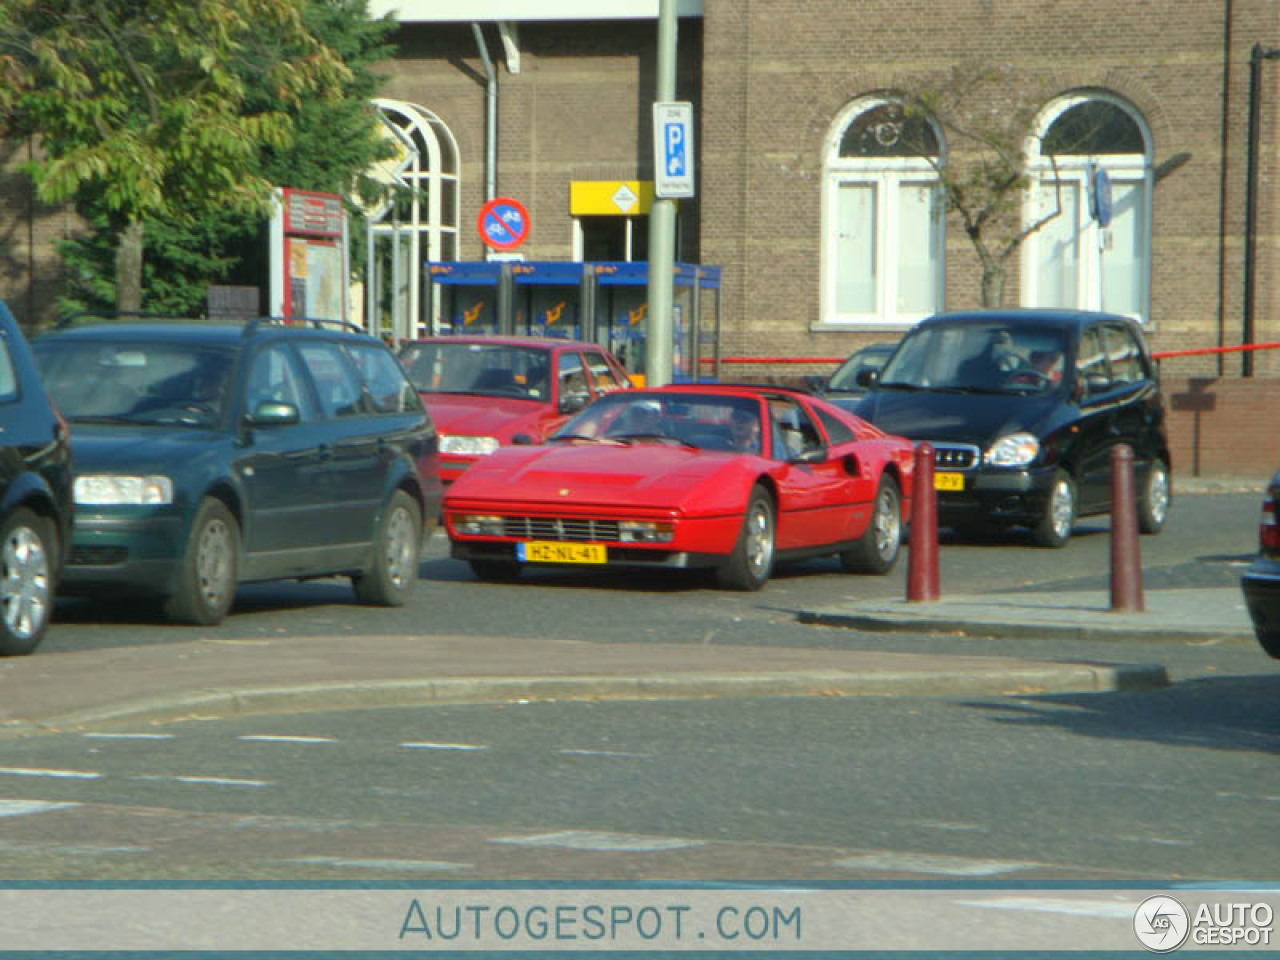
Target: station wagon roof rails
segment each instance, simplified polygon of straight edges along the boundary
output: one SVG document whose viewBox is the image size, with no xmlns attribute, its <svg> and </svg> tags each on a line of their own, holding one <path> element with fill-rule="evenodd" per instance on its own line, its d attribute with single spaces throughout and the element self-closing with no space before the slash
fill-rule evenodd
<svg viewBox="0 0 1280 960">
<path fill-rule="evenodd" d="M 245 330 L 246 334 L 262 325 L 301 327 L 316 329 L 333 328 L 347 332 L 362 334 L 368 333 L 362 327 L 350 321 L 336 319 L 313 317 L 292 317 L 269 316 L 251 318 L 246 325 Z"/>
<path fill-rule="evenodd" d="M 205 317 L 184 317 L 166 313 L 156 313 L 141 311 L 85 311 L 76 312 L 58 321 L 54 328 L 59 330 L 66 329 L 85 322 L 124 322 L 191 323 L 207 321 Z"/>
</svg>

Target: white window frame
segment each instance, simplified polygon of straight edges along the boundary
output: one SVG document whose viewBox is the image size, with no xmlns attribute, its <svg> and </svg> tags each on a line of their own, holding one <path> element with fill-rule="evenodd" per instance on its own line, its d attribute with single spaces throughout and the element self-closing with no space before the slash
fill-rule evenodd
<svg viewBox="0 0 1280 960">
<path fill-rule="evenodd" d="M 1100 100 L 1121 109 L 1135 122 L 1143 139 L 1143 154 L 1059 155 L 1055 157 L 1057 181 L 1076 185 L 1080 198 L 1076 228 L 1078 259 L 1075 308 L 1100 310 L 1103 283 L 1101 251 L 1109 241 L 1109 230 L 1100 226 L 1090 213 L 1089 194 L 1091 168 L 1105 170 L 1114 186 L 1137 185 L 1146 217 L 1136 227 L 1144 233 L 1145 253 L 1141 274 L 1138 278 L 1140 310 L 1124 313 L 1150 329 L 1153 199 L 1152 139 L 1149 128 L 1141 114 L 1128 101 L 1103 91 L 1082 91 L 1055 99 L 1042 111 L 1026 147 L 1031 184 L 1024 198 L 1024 223 L 1031 224 L 1037 215 L 1036 196 L 1040 189 L 1051 189 L 1055 176 L 1055 163 L 1039 151 L 1045 135 L 1064 112 L 1083 103 Z M 1028 236 L 1023 245 L 1021 260 L 1021 301 L 1028 307 L 1056 307 L 1060 304 L 1041 301 L 1038 270 L 1042 245 L 1047 234 L 1042 229 Z"/>
<path fill-rule="evenodd" d="M 825 144 L 821 212 L 821 300 L 820 319 L 813 329 L 874 328 L 884 330 L 904 330 L 943 308 L 945 293 L 945 214 L 938 174 L 934 163 L 922 158 L 896 157 L 856 158 L 840 157 L 840 145 L 847 129 L 862 114 L 877 107 L 896 102 L 888 97 L 861 98 L 845 107 L 833 123 Z M 840 313 L 837 304 L 838 205 L 840 188 L 846 184 L 869 184 L 876 189 L 876 308 L 870 312 Z M 922 311 L 898 312 L 898 257 L 888 255 L 897 249 L 900 228 L 897 198 L 903 185 L 926 180 L 934 184 L 933 214 L 941 227 L 935 232 L 933 254 L 936 265 L 934 305 Z M 945 162 L 945 144 L 940 130 L 933 126 L 940 152 L 936 163 Z"/>
</svg>

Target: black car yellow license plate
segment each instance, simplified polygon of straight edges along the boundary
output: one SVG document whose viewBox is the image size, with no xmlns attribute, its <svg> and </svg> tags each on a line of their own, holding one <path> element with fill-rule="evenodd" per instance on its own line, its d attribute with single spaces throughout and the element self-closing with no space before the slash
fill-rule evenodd
<svg viewBox="0 0 1280 960">
<path fill-rule="evenodd" d="M 522 562 L 537 563 L 581 564 L 603 564 L 607 562 L 607 553 L 605 545 L 597 544 L 536 541 L 527 541 L 516 544 L 517 559 Z"/>
<path fill-rule="evenodd" d="M 935 489 L 946 491 L 964 491 L 964 475 L 960 473 L 946 472 L 938 472 L 934 474 L 934 481 Z"/>
</svg>

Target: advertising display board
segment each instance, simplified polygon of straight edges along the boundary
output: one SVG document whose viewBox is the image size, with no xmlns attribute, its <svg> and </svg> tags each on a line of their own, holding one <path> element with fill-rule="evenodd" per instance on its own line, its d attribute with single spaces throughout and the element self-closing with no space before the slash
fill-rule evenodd
<svg viewBox="0 0 1280 960">
<path fill-rule="evenodd" d="M 278 192 L 278 205 L 271 224 L 271 280 L 270 315 L 295 319 L 349 320 L 349 271 L 346 215 L 341 195 L 284 188 Z"/>
</svg>

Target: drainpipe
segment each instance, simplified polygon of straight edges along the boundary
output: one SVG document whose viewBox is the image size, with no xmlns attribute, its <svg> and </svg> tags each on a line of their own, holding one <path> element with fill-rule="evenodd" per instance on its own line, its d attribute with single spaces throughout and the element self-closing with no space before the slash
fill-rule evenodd
<svg viewBox="0 0 1280 960">
<path fill-rule="evenodd" d="M 490 58 L 480 25 L 473 21 L 472 28 L 482 61 L 486 79 L 486 127 L 485 160 L 485 194 L 486 202 L 496 197 L 497 135 L 497 112 L 498 90 L 497 76 Z"/>
<path fill-rule="evenodd" d="M 1260 134 L 1260 109 L 1263 59 L 1280 59 L 1280 48 L 1267 48 L 1256 42 L 1251 51 L 1248 117 L 1245 228 L 1244 245 L 1244 291 L 1242 340 L 1244 345 L 1252 345 L 1255 339 L 1254 322 L 1256 283 L 1255 264 L 1256 258 L 1258 157 Z M 1253 351 L 1245 350 L 1242 354 L 1242 375 L 1249 378 L 1253 376 Z"/>
</svg>

